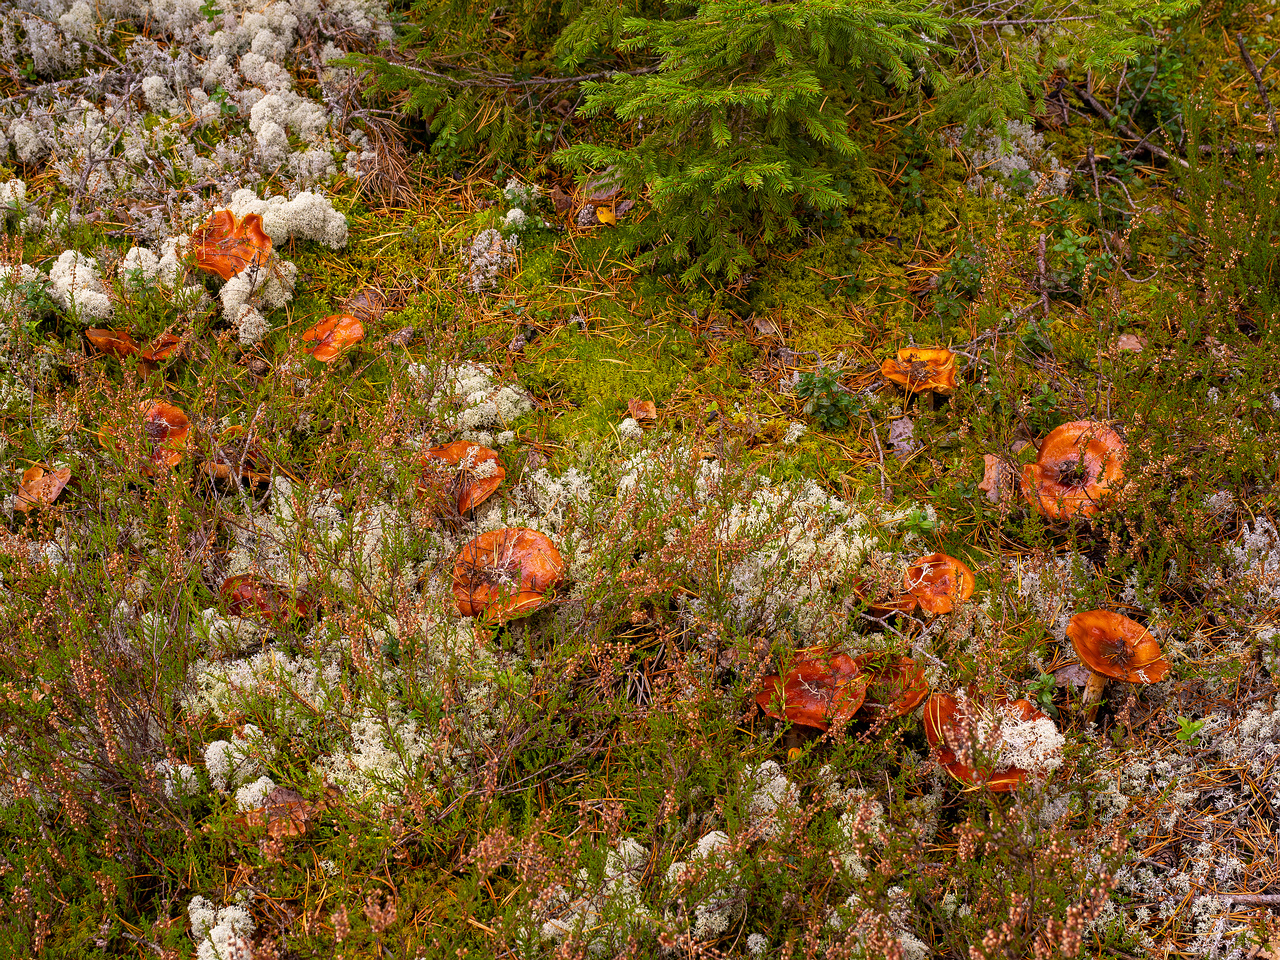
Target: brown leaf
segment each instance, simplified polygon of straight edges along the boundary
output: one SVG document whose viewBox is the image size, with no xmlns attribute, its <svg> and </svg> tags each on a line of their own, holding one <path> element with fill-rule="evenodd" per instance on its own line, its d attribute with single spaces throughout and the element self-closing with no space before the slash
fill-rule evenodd
<svg viewBox="0 0 1280 960">
<path fill-rule="evenodd" d="M 1144 349 L 1146 342 L 1144 338 L 1138 335 L 1126 333 L 1119 336 L 1116 342 L 1116 348 L 1121 351 L 1127 351 L 1140 352 Z"/>
<path fill-rule="evenodd" d="M 268 796 L 264 806 L 248 811 L 235 819 L 245 828 L 267 827 L 268 836 L 274 839 L 289 838 L 303 835 L 321 814 L 332 807 L 340 793 L 331 786 L 326 786 L 325 798 L 315 802 L 308 801 L 298 792 L 285 787 L 276 787 Z"/>
<path fill-rule="evenodd" d="M 225 579 L 220 591 L 231 615 L 253 619 L 288 620 L 295 617 L 306 618 L 312 607 L 311 599 L 306 593 L 272 581 L 249 574 L 242 574 Z"/>
<path fill-rule="evenodd" d="M 71 478 L 71 470 L 65 467 L 50 473 L 38 464 L 25 470 L 15 498 L 14 509 L 26 513 L 38 507 L 47 506 L 57 499 Z"/>
<path fill-rule="evenodd" d="M 142 352 L 142 357 L 145 361 L 154 362 L 164 361 L 174 355 L 181 345 L 182 341 L 179 336 L 169 333 L 165 333 L 158 336 L 148 349 Z"/>
<path fill-rule="evenodd" d="M 558 185 L 554 185 L 550 193 L 550 197 L 558 216 L 565 216 L 573 211 L 575 205 L 573 199 L 563 190 Z"/>
<path fill-rule="evenodd" d="M 634 399 L 627 400 L 627 407 L 631 417 L 643 425 L 647 422 L 651 423 L 656 421 L 656 407 L 653 401 Z"/>
<path fill-rule="evenodd" d="M 350 316 L 363 323 L 373 323 L 380 319 L 386 313 L 388 306 L 387 299 L 380 290 L 370 286 L 366 286 L 349 297 L 342 303 L 341 308 L 342 313 Z"/>
<path fill-rule="evenodd" d="M 613 167 L 609 167 L 604 171 L 588 179 L 582 186 L 581 190 L 586 202 L 598 204 L 610 202 L 621 194 L 622 188 L 615 178 L 616 174 Z"/>
</svg>

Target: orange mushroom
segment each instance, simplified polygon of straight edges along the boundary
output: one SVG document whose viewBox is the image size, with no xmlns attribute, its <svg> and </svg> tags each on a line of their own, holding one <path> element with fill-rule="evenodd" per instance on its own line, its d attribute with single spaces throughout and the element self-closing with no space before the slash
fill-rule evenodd
<svg viewBox="0 0 1280 960">
<path fill-rule="evenodd" d="M 858 663 L 846 654 L 839 653 L 819 659 L 803 659 L 794 663 L 784 679 L 776 675 L 763 678 L 761 691 L 756 695 L 756 702 L 767 715 L 826 732 L 832 722 L 848 721 L 864 703 L 869 678 L 861 673 Z"/>
<path fill-rule="evenodd" d="M 1032 508 L 1052 519 L 1068 519 L 1078 515 L 1091 516 L 1100 512 L 1102 500 L 1110 493 L 1110 487 L 1123 478 L 1126 446 L 1118 434 L 1105 424 L 1093 421 L 1074 421 L 1059 426 L 1046 436 L 1039 449 L 1036 462 L 1023 467 L 1022 490 Z"/>
<path fill-rule="evenodd" d="M 38 507 L 47 506 L 57 499 L 70 480 L 71 471 L 67 466 L 54 471 L 49 471 L 41 465 L 35 465 L 24 471 L 14 502 L 14 509 L 26 513 Z"/>
<path fill-rule="evenodd" d="M 878 719 L 890 719 L 906 715 L 922 702 L 929 693 L 929 686 L 924 676 L 924 667 L 907 657 L 878 652 L 859 655 L 854 660 L 855 667 L 868 678 L 862 711 Z"/>
<path fill-rule="evenodd" d="M 364 329 L 359 319 L 348 314 L 340 314 L 327 317 L 317 325 L 304 332 L 301 336 L 302 341 L 318 341 L 315 346 L 304 349 L 318 361 L 328 363 L 364 338 Z"/>
<path fill-rule="evenodd" d="M 903 386 L 908 394 L 929 391 L 942 394 L 951 394 L 955 388 L 955 353 L 943 347 L 907 347 L 898 350 L 896 359 L 890 357 L 882 362 L 881 373 L 886 379 Z"/>
<path fill-rule="evenodd" d="M 90 328 L 85 331 L 86 339 L 99 351 L 120 360 L 130 356 L 136 355 L 140 352 L 138 347 L 127 332 L 100 328 Z"/>
<path fill-rule="evenodd" d="M 271 252 L 272 244 L 271 238 L 264 230 L 261 215 L 249 214 L 239 219 L 229 210 L 219 210 L 191 235 L 197 267 L 216 274 L 225 280 L 229 280 L 250 266 L 265 264 Z"/>
<path fill-rule="evenodd" d="M 905 576 L 905 592 L 916 599 L 923 610 L 935 614 L 950 613 L 955 605 L 972 597 L 977 580 L 972 570 L 961 561 L 941 553 L 933 553 L 920 558 L 907 569 Z"/>
<path fill-rule="evenodd" d="M 283 621 L 296 617 L 305 618 L 311 610 L 311 600 L 305 593 L 276 582 L 249 574 L 242 574 L 225 579 L 220 591 L 222 597 L 232 615 L 249 618 Z"/>
<path fill-rule="evenodd" d="M 1008 792 L 1017 788 L 1027 777 L 1028 770 L 1011 765 L 1003 769 L 991 764 L 989 757 L 999 751 L 1002 740 L 999 724 L 970 698 L 959 699 L 935 692 L 926 703 L 924 714 L 925 733 L 930 744 L 937 752 L 938 761 L 953 777 L 972 788 L 984 787 L 993 792 Z M 996 709 L 1016 721 L 1028 722 L 1048 718 L 1027 700 L 1016 700 L 1009 703 L 997 701 Z M 980 736 L 984 742 L 976 742 Z"/>
<path fill-rule="evenodd" d="M 1079 659 L 1090 671 L 1084 690 L 1083 699 L 1087 720 L 1093 721 L 1106 683 L 1111 679 L 1144 684 L 1161 682 L 1172 667 L 1163 657 L 1159 643 L 1144 626 L 1121 614 L 1101 609 L 1079 613 L 1072 618 L 1066 632 Z"/>
<path fill-rule="evenodd" d="M 563 580 L 564 564 L 556 548 L 545 535 L 527 528 L 504 528 L 481 534 L 462 548 L 453 571 L 452 591 L 460 613 L 463 617 L 482 617 L 491 621 L 502 622 L 530 614 L 553 600 L 556 588 Z"/>
<path fill-rule="evenodd" d="M 190 420 L 180 408 L 162 401 L 151 402 L 143 401 L 140 407 L 144 415 L 144 428 L 147 439 L 151 445 L 150 458 L 153 464 L 171 467 L 177 465 L 182 459 L 190 427 Z M 144 467 L 144 473 L 151 473 L 149 467 Z"/>
<path fill-rule="evenodd" d="M 171 357 L 180 346 L 182 342 L 180 337 L 171 333 L 164 333 L 157 337 L 148 349 L 143 351 L 141 355 L 144 360 L 150 362 L 161 362 Z"/>
<path fill-rule="evenodd" d="M 468 512 L 489 498 L 499 488 L 505 477 L 505 472 L 496 453 L 491 449 L 466 441 L 459 440 L 443 446 L 432 448 L 419 460 L 422 470 L 417 486 L 419 494 L 434 493 L 452 501 L 459 515 Z"/>
</svg>

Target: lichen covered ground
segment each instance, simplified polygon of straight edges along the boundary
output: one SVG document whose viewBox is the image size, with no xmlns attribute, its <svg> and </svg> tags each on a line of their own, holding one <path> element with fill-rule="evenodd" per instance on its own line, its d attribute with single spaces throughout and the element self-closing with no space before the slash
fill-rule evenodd
<svg viewBox="0 0 1280 960">
<path fill-rule="evenodd" d="M 271 4 L 0 0 L 0 216 L 0 445 L 7 482 L 0 545 L 0 890 L 0 956 L 396 957 L 459 956 L 1280 956 L 1280 533 L 1275 522 L 1280 393 L 1275 244 L 1280 183 L 1272 150 L 1231 147 L 1265 137 L 1231 31 L 1240 30 L 1261 64 L 1280 43 L 1269 23 L 1241 10 L 1192 14 L 1178 36 L 1215 68 L 1187 89 L 1150 83 L 1150 104 L 1181 104 L 1190 168 L 1154 160 L 1062 87 L 1033 120 L 998 133 L 897 125 L 901 104 L 869 104 L 852 117 L 864 155 L 847 170 L 848 210 L 810 217 L 801 236 L 766 250 L 741 282 L 688 289 L 634 267 L 614 242 L 646 205 L 556 208 L 554 169 L 444 178 L 412 132 L 362 108 L 359 75 L 331 61 L 378 44 L 390 15 L 376 0 L 279 0 Z M 935 697 L 896 716 L 833 709 L 826 732 L 770 717 L 757 697 L 769 678 L 837 657 L 911 657 Z M 1071 421 L 1107 423 L 1126 443 L 1122 474 L 1091 515 L 1057 520 L 1028 500 L 1021 479 L 1046 434 Z M 514 527 L 540 532 L 559 553 L 562 575 L 522 616 L 460 616 L 457 563 L 472 539 Z M 1092 720 L 1068 627 L 1093 608 L 1124 613 L 1158 640 L 1170 672 L 1152 685 L 1110 683 Z M 915 560 L 938 551 L 973 568 L 975 592 L 948 612 L 880 610 Z M 503 481 L 485 503 L 459 511 L 460 479 L 432 480 L 426 452 L 460 439 L 494 449 Z M 933 346 L 954 353 L 956 389 L 906 392 L 882 373 L 898 350 Z M 218 240 L 238 260 L 226 281 L 206 269 L 212 215 L 259 216 L 271 249 Z M 317 324 L 340 313 L 359 319 L 364 337 L 319 361 Z M 949 695 L 973 712 L 939 747 L 926 713 Z M 1009 793 L 956 775 L 955 763 L 1024 779 Z M 1118 76 L 1096 82 L 1119 102 L 1134 83 Z"/>
</svg>

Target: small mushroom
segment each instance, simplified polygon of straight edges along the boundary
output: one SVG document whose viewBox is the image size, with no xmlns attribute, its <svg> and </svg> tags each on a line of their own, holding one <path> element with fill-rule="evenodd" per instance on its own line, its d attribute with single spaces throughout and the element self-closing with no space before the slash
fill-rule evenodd
<svg viewBox="0 0 1280 960">
<path fill-rule="evenodd" d="M 201 468 L 212 480 L 229 481 L 236 472 L 240 478 L 247 479 L 251 484 L 258 485 L 270 482 L 271 462 L 260 445 L 254 440 L 246 441 L 239 439 L 244 433 L 244 426 L 231 425 L 214 442 L 211 458 L 201 464 Z"/>
<path fill-rule="evenodd" d="M 862 705 L 866 694 L 868 677 L 863 676 L 856 661 L 846 654 L 839 653 L 819 659 L 803 659 L 794 663 L 784 679 L 777 675 L 763 677 L 761 690 L 756 697 L 756 702 L 767 715 L 826 732 L 832 722 L 848 721 Z"/>
<path fill-rule="evenodd" d="M 1075 614 L 1066 630 L 1079 660 L 1091 671 L 1082 695 L 1088 722 L 1094 719 L 1106 684 L 1110 679 L 1145 684 L 1161 682 L 1172 667 L 1163 657 L 1159 642 L 1139 623 L 1119 613 L 1100 609 Z"/>
<path fill-rule="evenodd" d="M 943 347 L 908 347 L 897 350 L 897 357 L 884 360 L 880 372 L 886 379 L 903 386 L 908 394 L 930 391 L 940 394 L 951 394 L 955 388 L 955 353 Z"/>
<path fill-rule="evenodd" d="M 225 579 L 220 593 L 231 614 L 240 617 L 281 621 L 297 618 L 306 618 L 312 607 L 311 600 L 305 593 L 279 583 L 249 574 L 242 574 Z"/>
<path fill-rule="evenodd" d="M 1023 467 L 1022 490 L 1032 508 L 1051 519 L 1068 519 L 1079 515 L 1092 516 L 1098 513 L 1112 486 L 1123 478 L 1126 445 L 1116 432 L 1105 424 L 1093 421 L 1074 421 L 1059 426 L 1046 436 L 1039 449 L 1036 462 Z"/>
<path fill-rule="evenodd" d="M 460 613 L 463 617 L 482 617 L 490 621 L 501 622 L 525 616 L 552 601 L 564 575 L 564 564 L 557 549 L 545 535 L 527 528 L 504 528 L 483 533 L 462 548 L 453 571 L 452 591 Z"/>
<path fill-rule="evenodd" d="M 924 668 L 908 657 L 878 652 L 859 655 L 854 660 L 855 667 L 868 679 L 861 711 L 879 719 L 890 719 L 906 715 L 922 702 L 929 693 L 929 687 L 924 675 Z"/>
<path fill-rule="evenodd" d="M 350 347 L 363 340 L 365 334 L 362 323 L 355 317 L 348 314 L 339 314 L 327 317 L 320 323 L 304 332 L 300 337 L 304 342 L 318 341 L 315 345 L 304 349 L 318 361 L 328 363 L 335 359 Z"/>
<path fill-rule="evenodd" d="M 459 514 L 465 514 L 489 498 L 499 488 L 505 477 L 505 472 L 496 453 L 491 449 L 466 441 L 459 440 L 446 445 L 432 448 L 419 460 L 422 470 L 417 486 L 418 494 L 435 493 L 452 501 Z"/>
<path fill-rule="evenodd" d="M 941 553 L 933 553 L 920 558 L 907 569 L 905 576 L 905 590 L 907 594 L 915 597 L 922 609 L 932 614 L 943 614 L 951 612 L 955 605 L 971 598 L 977 581 L 972 570 L 961 561 Z"/>
<path fill-rule="evenodd" d="M 26 513 L 38 507 L 48 506 L 56 500 L 71 479 L 71 469 L 66 467 L 51 471 L 40 465 L 35 465 L 24 471 L 14 501 L 14 509 Z"/>
<path fill-rule="evenodd" d="M 270 236 L 264 230 L 261 215 L 249 214 L 239 219 L 229 210 L 221 210 L 214 213 L 191 237 L 197 267 L 216 274 L 224 280 L 229 280 L 250 266 L 265 264 L 271 253 L 272 243 Z"/>
</svg>

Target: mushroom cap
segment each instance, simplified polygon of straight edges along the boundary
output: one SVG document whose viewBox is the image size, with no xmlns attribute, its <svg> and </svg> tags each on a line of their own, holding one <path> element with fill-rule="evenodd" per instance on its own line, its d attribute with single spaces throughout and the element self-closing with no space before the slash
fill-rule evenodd
<svg viewBox="0 0 1280 960">
<path fill-rule="evenodd" d="M 90 328 L 85 331 L 86 339 L 99 351 L 117 359 L 121 359 L 139 354 L 139 348 L 126 331 L 122 331 L 98 328 Z"/>
<path fill-rule="evenodd" d="M 271 462 L 260 445 L 254 439 L 247 442 L 236 439 L 243 435 L 245 428 L 240 425 L 233 425 L 226 428 L 213 445 L 210 458 L 201 465 L 204 472 L 212 479 L 228 481 L 237 470 L 240 477 L 247 479 L 254 484 L 266 483 L 270 481 Z"/>
<path fill-rule="evenodd" d="M 453 571 L 452 591 L 460 613 L 463 617 L 483 617 L 491 621 L 501 622 L 527 615 L 554 599 L 554 589 L 564 578 L 564 564 L 556 548 L 545 535 L 527 528 L 504 528 L 483 533 L 462 547 Z"/>
<path fill-rule="evenodd" d="M 164 333 L 157 337 L 150 347 L 142 352 L 142 358 L 147 361 L 156 362 L 168 359 L 180 346 L 182 342 L 180 337 L 171 333 Z"/>
<path fill-rule="evenodd" d="M 1104 423 L 1092 421 L 1073 421 L 1057 427 L 1046 436 L 1039 449 L 1036 462 L 1023 467 L 1022 486 L 1024 495 L 1035 510 L 1052 519 L 1065 519 L 1080 515 L 1091 516 L 1100 512 L 1102 500 L 1110 493 L 1110 486 L 1123 478 L 1126 445 L 1117 433 Z"/>
<path fill-rule="evenodd" d="M 24 472 L 14 500 L 14 509 L 26 513 L 38 507 L 47 506 L 57 499 L 70 480 L 71 472 L 70 468 L 64 467 L 54 471 L 49 471 L 41 465 L 33 465 Z"/>
<path fill-rule="evenodd" d="M 1066 631 L 1080 660 L 1093 671 L 1113 679 L 1136 683 L 1155 683 L 1164 679 L 1172 667 L 1163 657 L 1159 642 L 1139 623 L 1119 613 L 1100 609 L 1079 613 L 1073 617 Z"/>
<path fill-rule="evenodd" d="M 916 597 L 908 592 L 894 596 L 889 596 L 883 584 L 877 583 L 874 579 L 858 577 L 851 582 L 852 590 L 857 599 L 866 605 L 868 614 L 882 620 L 900 613 L 908 614 L 914 611 L 918 602 Z"/>
<path fill-rule="evenodd" d="M 879 652 L 860 655 L 854 659 L 855 666 L 868 680 L 862 710 L 879 718 L 890 719 L 906 715 L 928 696 L 930 689 L 924 675 L 924 668 L 908 657 Z"/>
<path fill-rule="evenodd" d="M 939 393 L 948 394 L 954 391 L 956 385 L 955 374 L 955 354 L 945 347 L 907 347 L 898 350 L 896 359 L 888 358 L 882 362 L 881 374 L 887 379 L 903 386 L 908 393 L 930 390 Z"/>
<path fill-rule="evenodd" d="M 144 416 L 144 427 L 146 436 L 152 447 L 150 458 L 155 464 L 173 467 L 182 460 L 191 422 L 180 408 L 162 401 L 149 402 L 144 400 L 140 406 Z"/>
<path fill-rule="evenodd" d="M 959 760 L 957 750 L 964 745 L 964 730 L 967 725 L 966 710 L 956 698 L 935 692 L 929 697 L 924 710 L 924 724 L 926 736 L 932 748 L 937 751 L 938 761 L 953 777 L 972 788 L 983 787 L 993 792 L 1008 792 L 1017 788 L 1026 779 L 1027 771 L 1016 767 L 1001 771 L 979 769 Z M 1011 705 L 1022 720 L 1037 719 L 1043 715 L 1027 701 L 1016 701 Z"/>
<path fill-rule="evenodd" d="M 364 339 L 364 329 L 360 320 L 348 314 L 329 315 L 318 324 L 301 334 L 302 341 L 319 341 L 313 347 L 304 348 L 315 360 L 328 363 L 335 359 L 348 348 Z"/>
<path fill-rule="evenodd" d="M 271 253 L 272 243 L 270 236 L 264 231 L 261 215 L 249 214 L 240 220 L 229 209 L 215 212 L 203 225 L 194 231 L 191 238 L 197 267 L 216 274 L 224 280 L 228 280 L 252 265 L 265 263 Z"/>
<path fill-rule="evenodd" d="M 294 617 L 305 618 L 313 605 L 306 593 L 276 582 L 249 574 L 241 574 L 226 579 L 219 591 L 231 615 L 254 619 L 288 620 Z"/>
<path fill-rule="evenodd" d="M 971 598 L 976 585 L 976 579 L 972 570 L 961 561 L 941 553 L 933 553 L 920 558 L 907 569 L 904 579 L 905 591 L 916 598 L 921 608 L 930 613 L 941 614 L 950 612 L 956 604 Z"/>
<path fill-rule="evenodd" d="M 505 478 L 505 472 L 495 451 L 480 445 L 461 440 L 431 449 L 419 460 L 422 470 L 416 489 L 421 495 L 433 490 L 440 491 L 454 499 L 458 513 L 465 513 L 486 500 L 497 490 Z"/>
<path fill-rule="evenodd" d="M 826 732 L 832 722 L 846 721 L 853 716 L 862 705 L 866 694 L 868 678 L 862 675 L 855 660 L 842 652 L 819 659 L 802 659 L 794 663 L 784 679 L 777 675 L 765 677 L 755 701 L 767 715 Z M 780 702 L 781 712 L 774 706 Z"/>
</svg>

